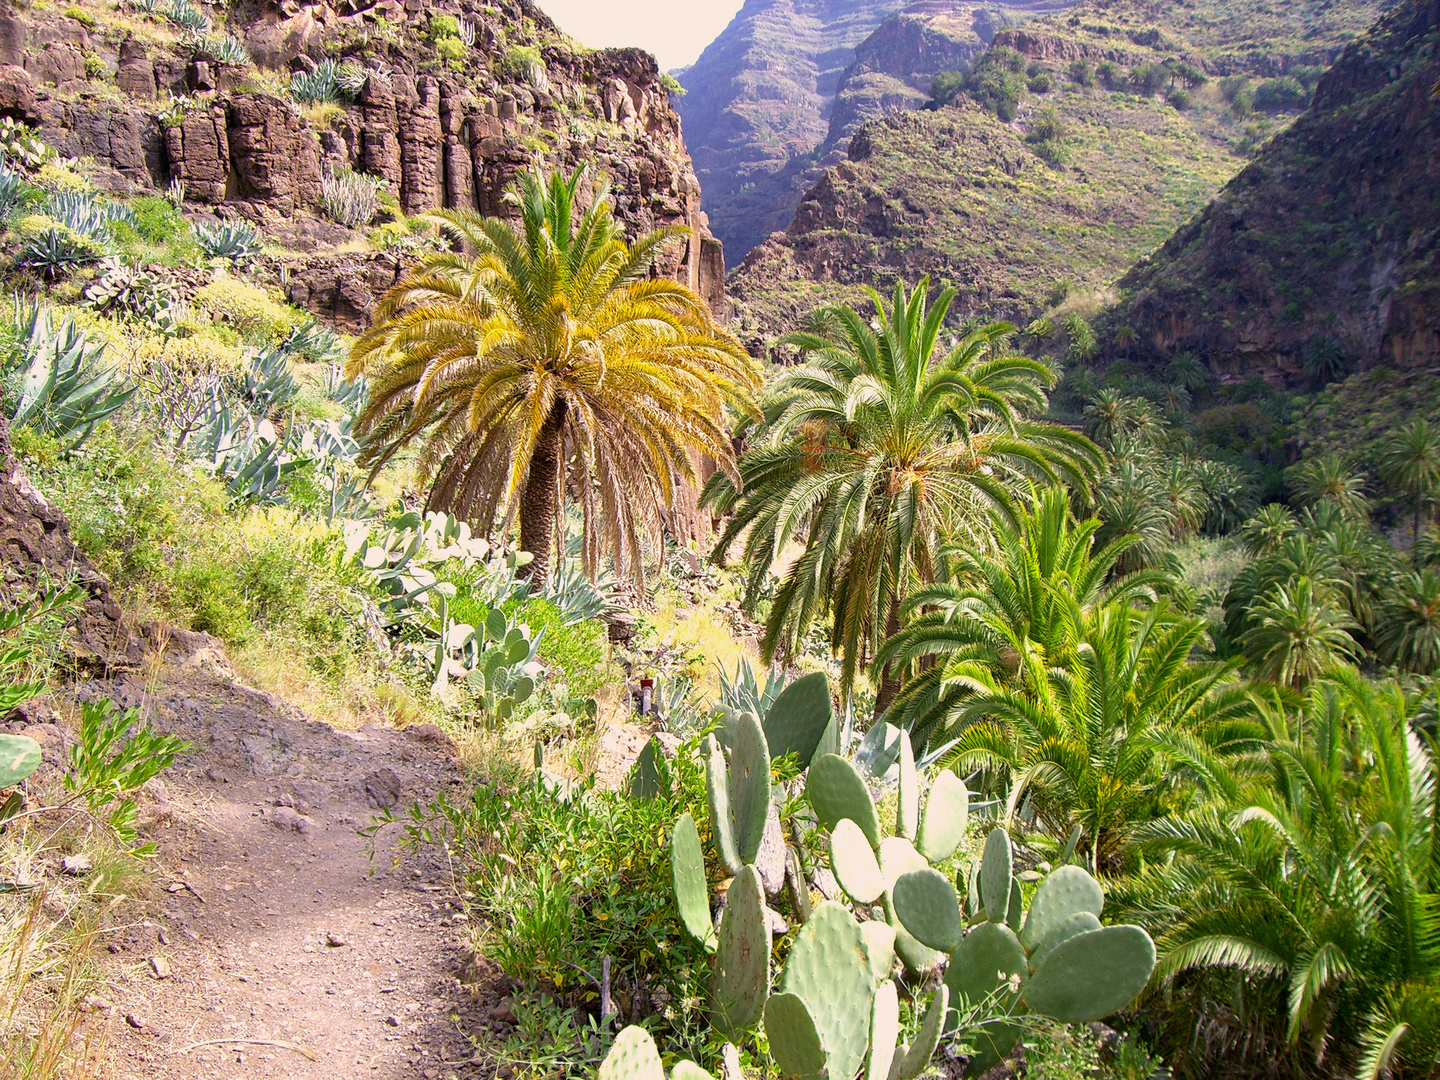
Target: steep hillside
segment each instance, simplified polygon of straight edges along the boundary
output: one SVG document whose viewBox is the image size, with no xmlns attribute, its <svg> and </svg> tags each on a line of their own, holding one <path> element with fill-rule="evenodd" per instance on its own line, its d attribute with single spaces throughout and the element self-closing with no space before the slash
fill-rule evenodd
<svg viewBox="0 0 1440 1080">
<path fill-rule="evenodd" d="M 1411 0 L 1349 48 L 1320 83 L 1311 109 L 1227 186 L 1206 210 L 1121 281 L 1126 297 L 1108 320 L 1111 332 L 1124 325 L 1137 330 L 1139 346 L 1157 358 L 1188 351 L 1203 355 L 1220 373 L 1263 373 L 1272 379 L 1333 378 L 1345 371 L 1385 364 L 1407 369 L 1434 362 L 1440 350 L 1440 181 L 1440 103 L 1432 92 L 1440 76 L 1440 1 Z"/>
<path fill-rule="evenodd" d="M 834 166 L 807 192 L 787 230 L 751 252 L 730 283 L 756 330 L 770 333 L 813 306 L 815 296 L 853 295 L 860 286 L 928 270 L 962 289 L 958 310 L 1026 318 L 1061 289 L 1106 286 L 1189 218 L 1241 167 L 1257 145 L 1298 116 L 1320 70 L 1311 62 L 1331 59 L 1360 28 L 1392 4 L 1383 0 L 1337 8 L 1321 0 L 1238 4 L 1201 0 L 1181 7 L 1134 0 L 1090 0 L 1067 11 L 999 31 L 981 69 L 954 79 L 955 98 L 943 109 L 879 119 L 859 130 L 848 162 Z"/>
</svg>

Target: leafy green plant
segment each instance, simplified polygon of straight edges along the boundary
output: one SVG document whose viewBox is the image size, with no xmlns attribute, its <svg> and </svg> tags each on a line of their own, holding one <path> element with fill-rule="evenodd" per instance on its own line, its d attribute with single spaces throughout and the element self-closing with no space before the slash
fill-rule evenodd
<svg viewBox="0 0 1440 1080">
<path fill-rule="evenodd" d="M 7 115 L 0 118 L 0 152 L 5 160 L 17 162 L 28 172 L 32 173 L 54 157 L 54 151 L 22 123 Z"/>
<path fill-rule="evenodd" d="M 157 734 L 147 723 L 142 723 L 138 709 L 120 711 L 111 701 L 83 702 L 79 738 L 71 749 L 70 766 L 64 780 L 65 787 L 85 802 L 92 814 L 100 815 L 123 842 L 133 844 L 136 839 L 135 823 L 138 810 L 132 794 L 173 763 L 174 759 L 191 748 L 191 744 L 177 737 Z M 153 843 L 136 848 L 137 855 L 154 851 Z"/>
<path fill-rule="evenodd" d="M 67 315 L 57 326 L 52 309 L 38 302 L 27 310 L 20 308 L 18 298 L 15 319 L 19 340 L 5 371 L 16 379 L 11 420 L 16 425 L 30 424 L 42 432 L 59 437 L 68 447 L 76 447 L 89 436 L 97 424 L 116 413 L 133 395 L 134 387 L 122 388 L 118 372 L 104 366 L 104 342 L 96 343 Z"/>
<path fill-rule="evenodd" d="M 84 305 L 101 312 L 134 316 L 163 335 L 170 336 L 179 332 L 177 313 L 180 303 L 178 294 L 173 285 L 131 265 L 118 256 L 111 256 L 101 260 L 97 278 L 84 291 Z"/>
<path fill-rule="evenodd" d="M 264 252 L 259 232 L 254 226 L 243 222 L 222 222 L 211 226 L 198 223 L 194 226 L 195 238 L 205 256 L 209 259 L 228 262 L 235 267 L 253 262 Z"/>
</svg>

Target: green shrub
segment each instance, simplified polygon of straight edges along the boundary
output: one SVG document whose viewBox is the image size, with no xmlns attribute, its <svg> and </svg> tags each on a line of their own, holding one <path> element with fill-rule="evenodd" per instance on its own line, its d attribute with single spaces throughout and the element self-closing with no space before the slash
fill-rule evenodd
<svg viewBox="0 0 1440 1080">
<path fill-rule="evenodd" d="M 193 549 L 182 554 L 169 577 L 171 588 L 170 615 L 189 623 L 190 628 L 209 633 L 232 645 L 245 645 L 254 635 L 254 629 L 229 554 L 197 551 Z"/>
<path fill-rule="evenodd" d="M 519 81 L 528 79 L 533 66 L 544 64 L 539 48 L 532 46 L 516 46 L 507 50 L 501 59 L 500 70 L 502 74 L 512 80 Z"/>
<path fill-rule="evenodd" d="M 196 294 L 196 308 L 214 318 L 228 321 L 248 339 L 260 341 L 278 342 L 303 321 L 303 317 L 276 295 L 240 279 L 224 276 L 202 287 Z"/>
<path fill-rule="evenodd" d="M 593 696 L 610 680 L 604 668 L 606 653 L 606 627 L 599 620 L 588 620 L 568 626 L 564 624 L 560 610 L 549 600 L 534 598 L 527 601 L 518 614 L 519 619 L 529 624 L 534 634 L 543 631 L 539 653 L 543 661 L 557 670 L 548 677 L 549 682 L 564 681 L 572 697 L 583 698 Z"/>
<path fill-rule="evenodd" d="M 461 40 L 457 37 L 441 37 L 434 42 L 437 55 L 453 69 L 458 70 L 463 67 L 464 61 L 467 55 L 467 49 Z"/>
<path fill-rule="evenodd" d="M 98 28 L 98 22 L 94 15 L 84 9 L 77 6 L 70 6 L 64 10 L 63 15 L 76 21 L 92 32 Z"/>
<path fill-rule="evenodd" d="M 662 87 L 673 97 L 679 97 L 684 96 L 689 92 L 674 77 L 667 72 L 660 72 L 659 81 Z"/>
<path fill-rule="evenodd" d="M 93 52 L 84 54 L 84 67 L 86 78 L 94 80 L 102 80 L 109 77 L 109 69 L 102 57 Z"/>
<path fill-rule="evenodd" d="M 454 15 L 434 13 L 429 18 L 428 31 L 431 38 L 438 43 L 441 39 L 450 38 L 459 39 L 460 31 L 458 19 Z"/>
<path fill-rule="evenodd" d="M 1264 112 L 1286 112 L 1303 110 L 1308 103 L 1310 92 L 1300 80 L 1293 76 L 1286 76 L 1279 78 L 1267 80 L 1256 88 L 1254 96 L 1254 106 Z"/>
<path fill-rule="evenodd" d="M 1071 62 L 1068 68 L 1068 75 L 1072 82 L 1083 87 L 1093 87 L 1096 83 L 1095 67 L 1086 59 L 1078 59 Z"/>
<path fill-rule="evenodd" d="M 189 231 L 187 224 L 178 210 L 167 198 L 154 196 L 139 196 L 128 201 L 134 216 L 134 225 L 130 227 L 136 237 L 150 243 L 161 244 Z M 118 228 L 116 232 L 116 240 L 125 240 Z"/>
<path fill-rule="evenodd" d="M 964 76 L 964 87 L 977 102 L 1007 123 L 1014 119 L 1026 88 L 1025 58 L 1015 50 L 1004 47 L 993 47 L 984 53 Z"/>
<path fill-rule="evenodd" d="M 1190 94 L 1187 90 L 1177 87 L 1170 92 L 1167 97 L 1168 103 L 1178 111 L 1187 111 L 1192 105 L 1192 99 Z"/>
</svg>

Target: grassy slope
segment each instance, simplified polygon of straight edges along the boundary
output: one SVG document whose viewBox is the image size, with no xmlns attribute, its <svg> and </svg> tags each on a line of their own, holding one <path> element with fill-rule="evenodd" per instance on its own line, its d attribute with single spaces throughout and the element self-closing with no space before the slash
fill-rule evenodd
<svg viewBox="0 0 1440 1080">
<path fill-rule="evenodd" d="M 1213 81 L 1196 92 L 1194 106 L 1182 114 L 1160 98 L 1072 86 L 1046 95 L 1027 95 L 1016 121 L 1008 126 L 965 105 L 889 118 L 864 129 L 873 150 L 868 159 L 835 166 L 810 190 L 787 234 L 758 248 L 730 281 L 755 331 L 773 334 L 821 299 L 856 295 L 862 282 L 886 286 L 899 274 L 912 278 L 928 270 L 962 288 L 962 310 L 1025 318 L 1042 306 L 1058 282 L 1090 287 L 1107 285 L 1200 209 L 1247 161 L 1230 146 L 1258 133 L 1246 129 L 1258 121 L 1228 112 Z M 1074 9 L 1004 33 L 999 37 L 1062 73 L 1072 57 L 1114 58 L 1124 67 L 1184 56 L 1214 75 L 1245 70 L 1261 76 L 1330 57 L 1391 3 L 1379 0 L 1341 7 L 1312 0 L 1200 0 L 1181 6 L 1130 0 L 1090 0 Z M 1044 164 L 1022 141 L 1037 107 L 1054 105 L 1070 125 L 1072 165 L 1062 172 Z M 1294 115 L 1261 117 L 1261 138 L 1286 127 Z"/>
</svg>

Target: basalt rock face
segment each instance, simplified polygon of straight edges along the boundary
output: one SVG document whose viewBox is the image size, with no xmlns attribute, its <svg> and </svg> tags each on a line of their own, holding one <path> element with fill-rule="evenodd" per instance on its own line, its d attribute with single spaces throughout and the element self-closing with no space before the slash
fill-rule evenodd
<svg viewBox="0 0 1440 1080">
<path fill-rule="evenodd" d="M 8 422 L 0 417 L 0 601 L 9 606 L 41 589 L 60 587 L 72 579 L 82 592 L 81 605 L 72 625 L 72 647 L 80 657 L 104 667 L 136 663 L 144 656 L 144 647 L 123 624 L 121 609 L 112 596 L 107 582 L 72 541 L 66 516 L 36 491 L 13 456 L 10 444 Z"/>
<path fill-rule="evenodd" d="M 619 218 L 633 235 L 667 224 L 690 227 L 692 239 L 668 247 L 655 271 L 683 280 L 724 314 L 723 249 L 701 212 L 700 191 L 674 109 L 651 56 L 639 50 L 585 51 L 573 46 L 529 0 L 484 5 L 468 0 L 433 7 L 391 0 L 300 3 L 295 0 L 247 0 L 231 16 L 228 30 L 243 38 L 266 78 L 187 56 L 168 29 L 146 23 L 128 35 L 103 23 L 93 31 L 72 18 L 42 13 L 0 16 L 0 111 L 38 126 L 42 137 L 63 155 L 90 158 L 98 185 L 120 194 L 164 189 L 177 180 L 194 209 L 254 220 L 273 233 L 319 217 L 324 176 L 349 168 L 384 177 L 406 215 L 441 207 L 513 214 L 503 197 L 519 172 L 540 161 L 551 167 L 591 166 L 589 184 L 608 182 Z M 291 296 L 347 329 L 359 329 L 378 289 L 394 282 L 398 258 L 325 255 L 326 244 L 298 246 L 288 274 Z M 334 56 L 364 69 L 365 84 L 354 100 L 318 116 L 315 125 L 275 85 Z M 439 55 L 430 19 L 442 13 L 462 22 L 472 42 L 457 60 Z M 95 56 L 107 69 L 97 76 Z"/>
<path fill-rule="evenodd" d="M 1351 370 L 1383 365 L 1409 369 L 1434 364 L 1440 355 L 1440 123 L 1440 100 L 1433 92 L 1440 78 L 1440 0 L 1409 0 L 1348 49 L 1319 83 L 1311 109 L 1231 182 L 1199 216 L 1120 282 L 1126 297 L 1107 319 L 1111 335 L 1122 325 L 1138 332 L 1138 345 L 1158 361 L 1187 351 L 1201 355 L 1223 376 L 1263 375 L 1277 383 L 1308 377 L 1307 357 L 1339 353 Z"/>
</svg>

